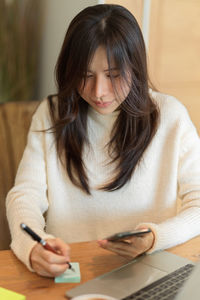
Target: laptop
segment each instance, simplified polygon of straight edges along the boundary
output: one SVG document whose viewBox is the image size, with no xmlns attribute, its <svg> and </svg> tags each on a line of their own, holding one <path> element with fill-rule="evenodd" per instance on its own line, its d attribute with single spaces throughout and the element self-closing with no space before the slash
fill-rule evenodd
<svg viewBox="0 0 200 300">
<path fill-rule="evenodd" d="M 200 298 L 200 263 L 197 263 L 195 267 L 188 278 L 180 289 L 175 298 L 175 300 L 189 300 L 187 299 L 195 300 L 199 300 Z"/>
<path fill-rule="evenodd" d="M 161 300 L 165 299 L 186 300 L 191 299 L 193 300 L 200 299 L 199 292 L 196 299 L 194 293 L 195 295 L 194 285 L 200 289 L 200 264 L 194 268 L 194 262 L 166 251 L 160 251 L 149 255 L 143 255 L 120 267 L 93 279 L 74 288 L 66 292 L 66 296 L 70 298 L 85 294 L 102 294 L 110 296 L 114 298 L 127 300 L 134 299 L 145 299 Z M 174 293 L 173 288 L 169 286 L 168 290 L 174 294 L 170 296 L 167 296 L 166 291 L 166 278 L 174 287 L 178 282 L 178 278 L 182 279 Z M 163 284 L 164 288 L 162 295 L 156 295 Z M 149 291 L 152 290 L 152 286 L 156 292 L 152 295 L 148 295 Z M 180 271 L 183 274 L 179 275 Z"/>
</svg>

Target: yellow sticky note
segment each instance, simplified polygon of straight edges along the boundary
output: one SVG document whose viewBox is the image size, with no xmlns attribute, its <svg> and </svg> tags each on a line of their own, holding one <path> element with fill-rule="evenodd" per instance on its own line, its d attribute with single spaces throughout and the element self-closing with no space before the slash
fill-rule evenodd
<svg viewBox="0 0 200 300">
<path fill-rule="evenodd" d="M 26 298 L 27 297 L 23 295 L 9 290 L 0 287 L 0 299 L 5 300 L 25 300 Z"/>
</svg>

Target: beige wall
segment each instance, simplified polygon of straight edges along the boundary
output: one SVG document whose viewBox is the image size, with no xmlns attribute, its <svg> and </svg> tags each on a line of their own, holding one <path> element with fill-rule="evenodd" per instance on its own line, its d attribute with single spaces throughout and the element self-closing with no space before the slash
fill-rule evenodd
<svg viewBox="0 0 200 300">
<path fill-rule="evenodd" d="M 200 1 L 196 0 L 161 0 L 151 0 L 151 7 L 150 33 L 149 38 L 149 59 L 152 78 L 156 85 L 161 91 L 174 95 L 186 106 L 195 125 L 200 133 L 200 58 Z"/>
</svg>

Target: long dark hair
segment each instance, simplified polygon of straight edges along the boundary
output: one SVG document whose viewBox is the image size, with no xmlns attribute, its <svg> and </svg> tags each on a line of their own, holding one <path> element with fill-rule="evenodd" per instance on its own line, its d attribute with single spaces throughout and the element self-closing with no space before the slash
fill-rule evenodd
<svg viewBox="0 0 200 300">
<path fill-rule="evenodd" d="M 112 5 L 105 4 L 101 5 L 91 6 L 83 10 L 73 19 L 68 28 L 58 60 L 55 71 L 58 89 L 57 97 L 58 105 L 57 110 L 51 96 L 49 97 L 50 111 L 52 116 L 58 154 L 61 160 L 64 152 L 66 170 L 72 183 L 80 188 L 88 194 L 90 194 L 90 189 L 87 174 L 87 170 L 82 157 L 84 143 L 88 143 L 87 128 L 87 119 L 88 105 L 77 92 L 77 88 L 86 77 L 88 66 L 96 50 L 100 46 L 104 46 L 107 52 L 108 66 L 112 58 L 113 59 L 123 78 L 127 81 L 125 70 L 129 67 L 131 74 L 131 88 L 129 94 L 119 107 L 120 111 L 112 130 L 109 144 L 107 149 L 112 152 L 112 159 L 110 163 L 115 163 L 115 175 L 112 180 L 101 188 L 106 191 L 111 191 L 119 189 L 127 183 L 130 179 L 144 152 L 150 143 L 156 131 L 158 122 L 159 114 L 157 107 L 150 97 L 149 91 L 147 67 L 145 46 L 142 34 L 138 24 L 133 15 L 124 7 L 117 5 Z"/>
</svg>

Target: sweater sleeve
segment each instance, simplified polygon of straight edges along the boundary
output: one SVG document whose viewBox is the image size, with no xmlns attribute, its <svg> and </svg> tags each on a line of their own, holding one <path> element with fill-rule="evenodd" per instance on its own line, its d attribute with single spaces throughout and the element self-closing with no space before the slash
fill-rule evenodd
<svg viewBox="0 0 200 300">
<path fill-rule="evenodd" d="M 40 105 L 33 117 L 28 136 L 27 144 L 21 161 L 17 173 L 14 187 L 9 192 L 6 199 L 7 216 L 9 224 L 12 239 L 11 248 L 19 259 L 32 271 L 29 259 L 30 253 L 33 247 L 36 243 L 24 232 L 20 229 L 20 223 L 24 223 L 31 227 L 34 231 L 44 239 L 50 238 L 54 236 L 46 234 L 44 230 L 45 226 L 45 221 L 43 215 L 48 210 L 47 188 L 45 154 L 45 132 L 41 131 L 50 127 L 50 117 L 48 111 L 48 104 L 46 99 Z"/>
<path fill-rule="evenodd" d="M 180 144 L 179 163 L 177 173 L 178 195 L 177 195 L 181 202 L 181 207 L 177 215 L 159 224 L 148 223 L 144 224 L 140 224 L 136 227 L 146 226 L 149 227 L 153 230 L 155 237 L 155 241 L 153 247 L 147 252 L 151 253 L 158 250 L 169 248 L 182 243 L 200 234 L 200 140 L 195 128 L 190 119 L 186 110 L 183 108 L 179 124 L 180 132 Z"/>
</svg>

